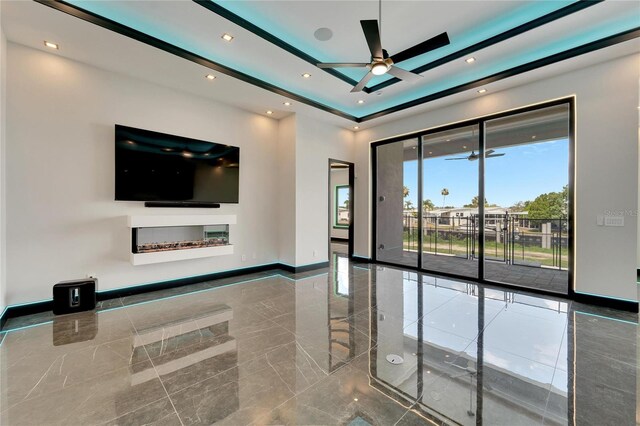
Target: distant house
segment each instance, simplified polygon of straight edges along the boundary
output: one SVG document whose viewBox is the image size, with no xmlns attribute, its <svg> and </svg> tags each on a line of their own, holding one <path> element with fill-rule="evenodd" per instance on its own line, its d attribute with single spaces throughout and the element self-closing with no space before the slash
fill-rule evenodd
<svg viewBox="0 0 640 426">
<path fill-rule="evenodd" d="M 431 210 L 424 213 L 424 217 L 427 224 L 433 224 L 453 226 L 465 226 L 472 223 L 471 219 L 479 214 L 477 207 L 443 208 Z M 492 207 L 485 207 L 485 222 L 487 226 L 492 227 L 498 222 L 504 221 L 507 216 L 512 217 L 518 217 L 520 222 L 526 218 L 527 212 L 510 212 L 508 208 L 497 206 Z M 415 211 L 405 211 L 405 217 L 408 215 L 413 215 Z"/>
<path fill-rule="evenodd" d="M 338 206 L 337 219 L 337 225 L 348 226 L 350 222 L 349 215 L 349 209 L 346 207 L 342 206 Z"/>
</svg>

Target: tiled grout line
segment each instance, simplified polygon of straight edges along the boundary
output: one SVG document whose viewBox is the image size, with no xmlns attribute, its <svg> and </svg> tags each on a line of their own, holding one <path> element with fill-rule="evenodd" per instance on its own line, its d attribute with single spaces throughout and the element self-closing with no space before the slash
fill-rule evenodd
<svg viewBox="0 0 640 426">
<path fill-rule="evenodd" d="M 165 392 L 166 396 L 171 404 L 177 417 L 180 422 L 182 426 L 184 426 L 182 419 L 175 406 L 174 403 L 169 394 L 161 377 L 158 372 L 154 362 L 147 350 L 146 345 L 142 345 L 149 360 L 155 372 L 157 377 Z M 136 335 L 140 337 L 139 333 L 127 311 L 124 312 L 131 325 L 135 331 Z M 142 408 L 141 406 L 137 409 Z"/>
<path fill-rule="evenodd" d="M 270 349 L 264 353 L 247 360 L 240 364 L 237 364 L 212 376 L 196 382 L 177 390 L 170 395 L 165 388 L 167 395 L 171 401 L 173 406 L 173 402 L 170 396 L 176 393 L 184 391 L 184 390 L 211 379 L 229 371 L 242 365 L 245 365 L 264 356 L 266 356 L 270 353 L 281 348 L 281 347 L 294 342 L 288 342 L 290 343 L 285 343 L 274 347 Z M 244 307 L 250 310 L 257 315 L 270 322 L 274 325 L 290 334 L 292 334 L 295 338 L 295 334 L 286 329 L 258 312 L 252 309 L 248 306 Z M 162 383 L 162 379 L 155 369 L 155 364 L 152 359 L 147 352 L 146 352 L 148 357 L 154 367 L 154 369 L 164 387 L 164 383 Z M 147 350 L 145 346 L 145 351 Z M 178 413 L 178 417 L 180 417 L 179 415 Z M 135 324 L 134 327 L 135 330 Z M 132 324 L 133 326 L 133 321 Z M 137 334 L 137 329 L 136 332 Z M 174 408 L 175 410 L 175 405 Z"/>
<path fill-rule="evenodd" d="M 303 390 L 299 392 L 294 394 L 294 396 L 286 400 L 280 404 L 272 408 L 267 414 L 269 414 L 286 404 L 288 402 L 310 391 L 331 378 L 334 375 L 340 371 L 344 368 L 351 365 L 351 363 L 362 356 L 368 355 L 370 350 L 377 346 L 377 345 L 372 346 L 368 350 L 361 354 L 342 364 L 334 371 L 329 373 L 324 377 L 315 383 L 309 386 Z M 261 419 L 257 419 L 249 425 L 253 425 Z M 358 371 L 360 371 L 356 367 L 351 367 Z"/>
<path fill-rule="evenodd" d="M 567 336 L 568 318 L 568 314 L 565 322 L 565 326 L 563 330 L 563 334 L 561 340 L 557 355 L 553 373 L 549 387 L 549 393 L 547 396 L 543 417 L 543 425 L 547 415 L 550 397 L 551 397 L 551 388 L 553 387 L 553 383 L 556 373 L 558 369 L 558 365 L 560 354 L 562 351 L 562 345 L 565 340 Z"/>
<path fill-rule="evenodd" d="M 481 333 L 484 333 L 490 325 L 504 310 L 504 309 L 498 311 L 488 323 L 485 323 L 485 326 L 482 331 L 479 331 L 473 339 L 469 343 L 465 348 L 458 352 L 458 354 L 452 359 L 451 363 L 454 363 L 461 355 L 468 348 L 475 342 L 476 342 Z M 418 395 L 416 399 L 417 401 L 413 406 L 417 405 L 424 396 L 426 391 L 423 386 L 423 390 L 422 394 Z M 437 377 L 443 377 L 442 375 Z"/>
</svg>

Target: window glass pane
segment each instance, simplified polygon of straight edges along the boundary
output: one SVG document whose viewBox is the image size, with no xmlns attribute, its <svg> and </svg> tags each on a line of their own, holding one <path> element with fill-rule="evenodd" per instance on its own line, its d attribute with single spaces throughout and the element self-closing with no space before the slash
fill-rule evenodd
<svg viewBox="0 0 640 426">
<path fill-rule="evenodd" d="M 570 146 L 569 141 L 569 104 L 564 104 L 492 120 L 486 121 L 485 185 L 485 279 L 562 293 L 568 292 L 568 195 Z"/>
<path fill-rule="evenodd" d="M 422 267 L 430 270 L 477 278 L 478 270 L 477 254 L 478 222 L 478 170 L 479 148 L 478 125 L 473 125 L 427 135 L 422 137 L 423 173 L 423 244 Z"/>
</svg>

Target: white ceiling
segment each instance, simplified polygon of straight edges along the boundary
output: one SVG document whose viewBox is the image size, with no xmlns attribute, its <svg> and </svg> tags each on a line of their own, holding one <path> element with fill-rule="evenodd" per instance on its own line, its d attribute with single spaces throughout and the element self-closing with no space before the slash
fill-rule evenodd
<svg viewBox="0 0 640 426">
<path fill-rule="evenodd" d="M 348 84 L 191 1 L 111 1 L 71 2 L 210 59 L 303 96 L 359 117 L 490 74 L 605 35 L 624 27 L 637 18 L 640 23 L 640 2 L 609 0 L 472 54 L 478 59 L 472 66 L 460 59 L 424 73 L 422 81 L 412 84 L 402 82 L 383 89 L 381 94 L 351 94 Z M 291 107 L 283 106 L 286 98 L 204 67 L 37 3 L 25 1 L 2 1 L 2 24 L 8 40 L 43 50 L 43 40 L 52 40 L 62 45 L 56 54 L 106 69 L 130 75 L 260 113 L 273 109 L 275 118 L 281 118 L 295 110 L 349 128 L 355 124 L 348 120 L 295 101 Z M 323 61 L 367 61 L 369 56 L 358 20 L 377 18 L 377 1 L 236 1 L 219 3 L 246 19 Z M 383 6 L 383 45 L 392 54 L 447 30 L 453 45 L 447 48 L 455 50 L 472 40 L 486 38 L 499 27 L 510 28 L 519 22 L 572 3 L 568 1 L 540 2 L 506 1 L 384 1 Z M 637 39 L 487 85 L 489 93 L 639 51 Z M 479 96 L 475 89 L 359 124 L 363 128 Z M 400 65 L 420 66 L 448 52 L 431 52 Z M 314 39 L 313 32 L 322 26 L 333 30 L 333 39 L 324 42 Z M 231 43 L 224 42 L 219 36 L 226 31 L 235 37 Z M 218 76 L 213 82 L 203 78 L 208 72 Z M 306 80 L 300 76 L 309 71 L 313 76 Z M 365 71 L 352 70 L 356 79 Z M 366 100 L 363 105 L 356 104 L 358 99 Z"/>
</svg>

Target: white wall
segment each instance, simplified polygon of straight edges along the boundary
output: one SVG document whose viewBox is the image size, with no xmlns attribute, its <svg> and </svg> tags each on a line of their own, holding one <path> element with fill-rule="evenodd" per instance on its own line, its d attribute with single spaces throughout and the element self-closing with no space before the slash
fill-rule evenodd
<svg viewBox="0 0 640 426">
<path fill-rule="evenodd" d="M 335 205 L 336 187 L 350 184 L 349 183 L 349 169 L 337 168 L 335 169 L 331 169 L 330 174 L 329 193 L 330 207 L 329 211 L 331 212 L 329 217 L 330 235 L 333 238 L 348 239 L 349 235 L 349 230 L 344 228 L 334 228 L 335 216 Z"/>
<path fill-rule="evenodd" d="M 272 165 L 278 177 L 278 191 L 277 198 L 279 207 L 278 226 L 278 255 L 281 262 L 290 265 L 295 265 L 296 261 L 296 166 L 296 115 L 291 115 L 279 121 L 278 152 L 278 161 Z"/>
<path fill-rule="evenodd" d="M 596 226 L 596 215 L 611 211 L 634 212 L 638 209 L 638 120 L 639 88 L 638 82 L 640 55 L 632 55 L 512 89 L 482 96 L 477 99 L 403 119 L 359 132 L 356 137 L 356 207 L 355 254 L 370 257 L 371 202 L 370 195 L 370 143 L 384 138 L 568 96 L 576 95 L 576 274 L 576 291 L 632 300 L 637 300 L 636 278 L 638 221 L 634 216 L 626 216 L 625 227 L 617 228 Z"/>
<path fill-rule="evenodd" d="M 5 148 L 6 118 L 6 58 L 7 42 L 0 23 L 0 314 L 2 313 L 7 304 L 6 299 L 6 234 L 5 195 L 5 163 Z M 0 21 L 1 23 L 1 11 L 2 5 L 0 1 Z"/>
<path fill-rule="evenodd" d="M 278 261 L 278 160 L 277 155 L 278 121 L 215 103 L 211 101 L 68 60 L 56 55 L 8 43 L 7 124 L 7 284 L 7 304 L 51 299 L 51 286 L 59 281 L 93 274 L 99 278 L 99 290 L 103 290 L 245 267 Z M 239 146 L 241 150 L 240 203 L 225 205 L 214 211 L 195 209 L 146 209 L 141 202 L 114 202 L 114 127 L 116 123 L 168 133 Z M 212 214 L 237 214 L 237 225 L 231 226 L 231 242 L 236 246 L 234 255 L 153 265 L 133 266 L 129 263 L 130 239 L 125 216 L 133 214 Z M 203 78 L 203 90 L 210 90 L 211 84 Z"/>
<path fill-rule="evenodd" d="M 296 173 L 296 266 L 328 261 L 329 239 L 328 225 L 329 221 L 328 210 L 328 199 L 326 195 L 329 169 L 328 164 L 329 158 L 352 162 L 354 146 L 354 132 L 315 120 L 301 115 L 297 115 Z"/>
</svg>

